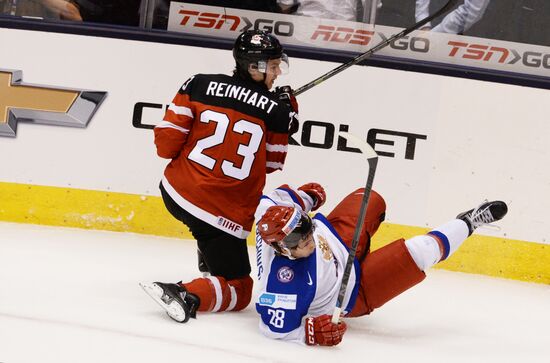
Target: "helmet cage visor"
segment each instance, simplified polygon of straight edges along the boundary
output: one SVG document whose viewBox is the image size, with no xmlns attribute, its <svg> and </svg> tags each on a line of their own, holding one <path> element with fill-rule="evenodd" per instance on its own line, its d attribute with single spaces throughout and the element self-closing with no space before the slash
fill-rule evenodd
<svg viewBox="0 0 550 363">
<path fill-rule="evenodd" d="M 290 249 L 296 248 L 301 241 L 306 239 L 314 230 L 314 226 L 311 219 L 307 214 L 302 212 L 299 221 L 296 226 L 287 236 L 283 238 L 283 242 L 286 247 Z"/>
<path fill-rule="evenodd" d="M 259 60 L 255 62 L 254 61 L 250 62 L 250 69 L 257 70 L 258 72 L 270 75 L 284 75 L 289 73 L 289 63 L 288 56 L 283 52 L 279 58 L 265 59 Z"/>
</svg>

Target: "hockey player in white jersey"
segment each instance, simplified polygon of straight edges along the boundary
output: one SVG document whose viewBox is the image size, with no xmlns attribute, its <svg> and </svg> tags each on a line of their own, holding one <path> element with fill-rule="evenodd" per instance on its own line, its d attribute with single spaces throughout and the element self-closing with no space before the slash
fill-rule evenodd
<svg viewBox="0 0 550 363">
<path fill-rule="evenodd" d="M 312 219 L 307 213 L 319 208 L 326 199 L 325 190 L 318 184 L 310 183 L 295 189 L 285 184 L 262 198 L 256 213 L 256 239 L 259 291 L 255 309 L 260 315 L 260 329 L 267 337 L 312 345 L 334 346 L 340 343 L 347 326 L 343 320 L 336 324 L 330 321 L 335 307 L 364 189 L 359 189 L 350 194 L 326 217 L 318 212 Z M 403 292 L 425 279 L 425 270 L 450 256 L 477 227 L 502 219 L 507 212 L 507 205 L 501 201 L 485 202 L 476 208 L 460 214 L 454 219 L 423 235 L 404 240 L 400 239 L 370 253 L 370 240 L 385 217 L 386 206 L 382 197 L 372 190 L 354 262 L 342 307 L 343 317 L 355 317 L 368 314 Z"/>
</svg>

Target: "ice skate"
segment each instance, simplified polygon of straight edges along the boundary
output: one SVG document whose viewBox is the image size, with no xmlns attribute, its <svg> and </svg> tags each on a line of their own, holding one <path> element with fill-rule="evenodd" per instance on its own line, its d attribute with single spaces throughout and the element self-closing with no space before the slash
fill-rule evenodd
<svg viewBox="0 0 550 363">
<path fill-rule="evenodd" d="M 486 201 L 474 209 L 459 214 L 456 218 L 465 221 L 469 229 L 469 235 L 471 235 L 475 229 L 481 226 L 488 225 L 503 218 L 506 214 L 508 210 L 506 203 L 502 201 L 492 201 L 490 202 Z"/>
<path fill-rule="evenodd" d="M 140 285 L 146 293 L 162 307 L 167 313 L 169 317 L 178 322 L 183 323 L 187 322 L 191 318 L 196 318 L 196 310 L 198 309 L 200 302 L 199 298 L 195 295 L 188 292 L 185 288 L 178 284 L 154 282 L 150 284 L 140 283 Z"/>
</svg>

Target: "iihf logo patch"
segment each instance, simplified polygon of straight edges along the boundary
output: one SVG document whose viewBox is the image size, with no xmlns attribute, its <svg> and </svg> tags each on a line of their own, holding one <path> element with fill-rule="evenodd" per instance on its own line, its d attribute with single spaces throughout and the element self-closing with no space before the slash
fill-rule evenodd
<svg viewBox="0 0 550 363">
<path fill-rule="evenodd" d="M 294 272 L 290 267 L 284 266 L 278 270 L 277 275 L 278 280 L 283 283 L 287 283 L 293 280 L 294 276 Z"/>
</svg>

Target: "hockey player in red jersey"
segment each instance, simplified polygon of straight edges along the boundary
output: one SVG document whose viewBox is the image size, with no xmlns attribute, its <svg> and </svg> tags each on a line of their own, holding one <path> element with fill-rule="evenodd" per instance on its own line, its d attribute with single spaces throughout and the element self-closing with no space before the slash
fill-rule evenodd
<svg viewBox="0 0 550 363">
<path fill-rule="evenodd" d="M 343 199 L 327 217 L 319 213 L 312 218 L 306 213 L 321 206 L 326 198 L 324 190 L 319 184 L 311 183 L 296 189 L 284 185 L 262 198 L 256 214 L 257 222 L 256 238 L 258 273 L 258 296 L 255 307 L 260 316 L 260 331 L 270 338 L 314 345 L 334 346 L 340 343 L 346 330 L 345 322 L 332 323 L 331 318 L 335 308 L 357 220 L 364 189 L 358 189 Z M 384 220 L 386 208 L 384 199 L 377 192 L 371 191 L 366 215 L 349 281 L 346 287 L 342 308 L 345 317 L 355 317 L 369 314 L 406 290 L 421 282 L 425 277 L 425 270 L 450 256 L 476 228 L 502 219 L 507 212 L 507 205 L 502 201 L 485 202 L 476 208 L 459 214 L 456 218 L 423 235 L 404 240 L 400 239 L 370 253 L 370 240 Z"/>
<path fill-rule="evenodd" d="M 165 309 L 170 317 L 179 322 L 186 322 L 198 312 L 240 311 L 250 303 L 253 283 L 246 242 L 254 221 L 254 214 L 265 183 L 266 174 L 282 169 L 287 151 L 289 135 L 298 130 L 298 106 L 289 87 L 282 87 L 270 92 L 277 77 L 288 70 L 288 59 L 276 37 L 263 31 L 251 30 L 243 33 L 236 40 L 233 51 L 236 67 L 232 76 L 221 74 L 198 74 L 186 81 L 176 95 L 168 108 L 163 121 L 155 127 L 154 132 L 158 156 L 171 160 L 166 168 L 160 185 L 161 195 L 169 212 L 188 227 L 198 244 L 199 268 L 206 276 L 187 282 L 141 284 L 145 291 Z"/>
</svg>

